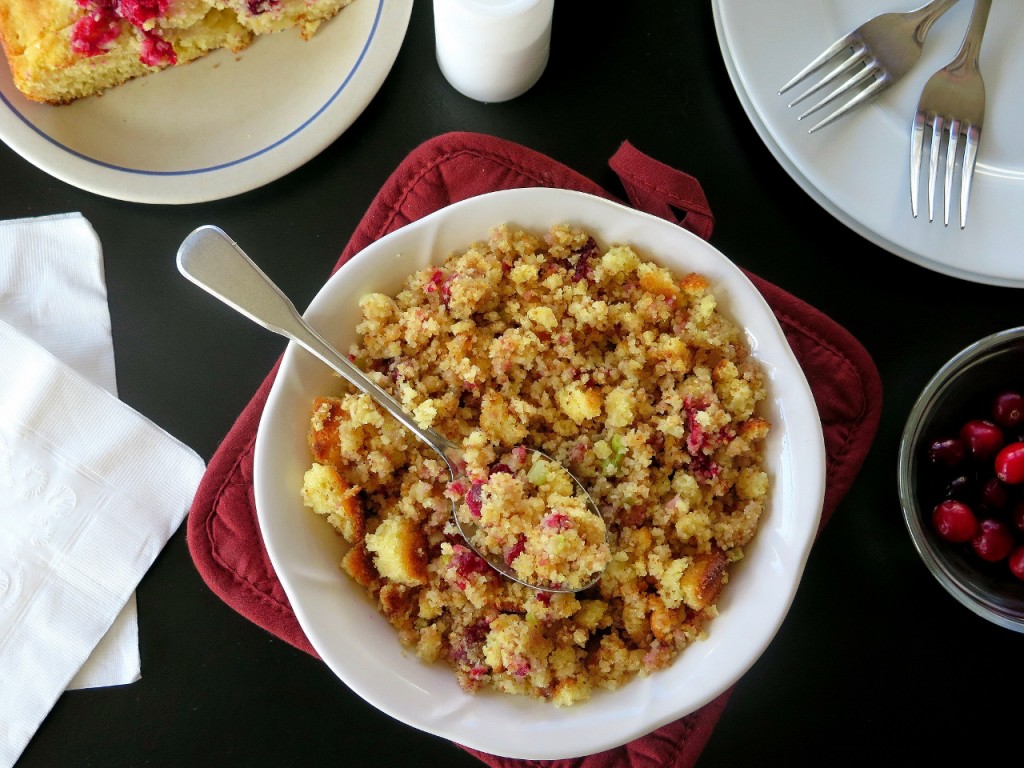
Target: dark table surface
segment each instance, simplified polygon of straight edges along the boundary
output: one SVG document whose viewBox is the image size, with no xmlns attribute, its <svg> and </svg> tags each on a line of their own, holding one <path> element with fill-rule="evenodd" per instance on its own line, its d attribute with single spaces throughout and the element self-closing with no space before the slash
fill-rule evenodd
<svg viewBox="0 0 1024 768">
<path fill-rule="evenodd" d="M 434 60 L 431 3 L 416 0 L 404 45 L 383 87 L 357 121 L 318 157 L 281 179 L 235 198 L 200 205 L 156 206 L 119 202 L 76 189 L 47 175 L 5 147 L 0 147 L 0 219 L 81 211 L 96 229 L 103 245 L 120 398 L 209 459 L 282 350 L 283 342 L 236 317 L 233 322 L 175 270 L 177 244 L 197 225 L 215 223 L 258 247 L 249 249 L 299 306 L 305 306 L 322 284 L 376 191 L 404 156 L 423 141 L 450 130 L 477 131 L 515 140 L 566 164 L 618 194 L 621 188 L 606 162 L 623 140 L 700 180 L 718 220 L 711 242 L 732 260 L 821 309 L 852 332 L 874 357 L 884 384 L 883 414 L 875 443 L 855 484 L 819 536 L 791 611 L 772 644 L 739 683 L 698 764 L 702 768 L 739 765 L 861 764 L 896 757 L 917 765 L 986 764 L 1017 748 L 1024 677 L 1021 636 L 983 621 L 953 600 L 925 570 L 904 527 L 896 492 L 896 449 L 904 420 L 922 386 L 945 360 L 978 337 L 1024 323 L 1020 291 L 965 282 L 928 271 L 871 244 L 826 213 L 786 174 L 758 137 L 740 106 L 723 64 L 709 4 L 701 2 L 559 2 L 556 6 L 550 63 L 541 81 L 522 98 L 488 106 L 460 96 L 444 80 Z M 18 768 L 65 766 L 339 766 L 480 765 L 475 757 L 382 715 L 341 684 L 324 665 L 240 617 L 205 586 L 190 558 L 182 526 L 137 588 L 143 679 L 128 686 L 63 694 L 24 752 Z"/>
</svg>

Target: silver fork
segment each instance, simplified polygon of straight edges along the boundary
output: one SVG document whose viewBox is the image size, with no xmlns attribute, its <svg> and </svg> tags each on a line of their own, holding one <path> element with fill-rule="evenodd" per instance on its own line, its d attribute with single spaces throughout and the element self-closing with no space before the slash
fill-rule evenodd
<svg viewBox="0 0 1024 768">
<path fill-rule="evenodd" d="M 918 214 L 919 184 L 926 124 L 932 126 L 929 157 L 928 195 L 929 221 L 933 220 L 936 181 L 943 133 L 948 133 L 944 183 L 944 224 L 949 224 L 953 180 L 958 158 L 957 150 L 960 135 L 965 137 L 961 168 L 960 213 L 960 228 L 965 228 L 975 166 L 985 108 L 985 89 L 978 62 L 981 44 L 991 6 L 993 0 L 976 0 L 961 48 L 951 62 L 932 76 L 924 87 L 913 122 L 910 159 L 912 212 L 915 219 Z"/>
<path fill-rule="evenodd" d="M 788 105 L 793 107 L 850 72 L 848 77 L 820 101 L 800 115 L 798 119 L 803 120 L 847 93 L 853 92 L 846 103 L 810 129 L 808 133 L 813 133 L 871 99 L 900 79 L 920 58 L 924 41 L 933 23 L 959 0 L 933 0 L 918 9 L 903 13 L 886 13 L 873 18 L 834 43 L 797 74 L 778 91 L 781 95 L 849 50 L 847 57 L 819 81 Z"/>
</svg>

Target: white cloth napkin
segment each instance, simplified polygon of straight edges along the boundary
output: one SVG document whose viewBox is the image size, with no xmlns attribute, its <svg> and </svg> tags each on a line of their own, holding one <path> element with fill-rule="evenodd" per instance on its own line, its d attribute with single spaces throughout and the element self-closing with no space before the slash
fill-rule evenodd
<svg viewBox="0 0 1024 768">
<path fill-rule="evenodd" d="M 0 223 L 0 404 L 0 733 L 0 766 L 12 766 L 61 693 L 73 683 L 107 684 L 137 680 L 139 672 L 134 590 L 166 542 L 183 521 L 206 466 L 199 456 L 114 396 L 113 356 L 99 243 L 88 221 L 75 214 Z"/>
</svg>

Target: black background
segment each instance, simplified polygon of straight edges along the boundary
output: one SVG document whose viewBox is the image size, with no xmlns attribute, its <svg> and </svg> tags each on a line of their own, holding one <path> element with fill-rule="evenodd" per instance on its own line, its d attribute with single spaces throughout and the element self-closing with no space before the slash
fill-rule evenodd
<svg viewBox="0 0 1024 768">
<path fill-rule="evenodd" d="M 760 141 L 740 106 L 725 70 L 709 4 L 698 2 L 558 2 L 549 65 L 537 87 L 511 102 L 486 106 L 459 95 L 443 79 L 434 60 L 431 3 L 417 0 L 403 49 L 380 92 L 351 128 L 313 161 L 274 183 L 231 199 L 201 205 L 150 206 L 105 199 L 56 180 L 0 146 L 0 219 L 80 210 L 94 226 L 103 244 L 120 398 L 209 459 L 283 348 L 283 341 L 224 309 L 178 275 L 173 260 L 179 242 L 196 226 L 214 222 L 233 234 L 301 308 L 319 289 L 377 190 L 404 156 L 423 141 L 450 130 L 478 131 L 514 140 L 549 155 L 621 194 L 607 160 L 625 138 L 652 156 L 699 178 L 718 221 L 711 242 L 734 261 L 816 306 L 851 331 L 871 353 L 884 379 L 884 404 L 877 439 L 859 477 L 815 545 L 792 610 L 771 646 L 738 684 L 698 766 L 858 764 L 897 758 L 919 765 L 984 764 L 1018 746 L 1024 671 L 1021 636 L 987 623 L 956 603 L 927 572 L 909 540 L 896 495 L 896 448 L 904 420 L 920 389 L 946 359 L 981 336 L 1023 323 L 1019 291 L 966 282 L 930 272 L 879 249 L 835 220 L 793 182 Z M 205 586 L 190 559 L 182 527 L 138 587 L 143 678 L 130 686 L 62 695 L 17 764 L 21 768 L 80 766 L 481 765 L 462 750 L 383 716 L 352 693 L 321 664 L 236 615 Z"/>
</svg>

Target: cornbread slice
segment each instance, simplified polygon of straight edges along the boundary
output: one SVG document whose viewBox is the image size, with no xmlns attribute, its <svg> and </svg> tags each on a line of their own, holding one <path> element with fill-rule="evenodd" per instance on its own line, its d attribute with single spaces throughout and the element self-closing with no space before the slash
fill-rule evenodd
<svg viewBox="0 0 1024 768">
<path fill-rule="evenodd" d="M 255 36 L 295 26 L 305 38 L 311 37 L 321 22 L 338 13 L 350 0 L 130 0 L 0 0 L 0 40 L 17 89 L 31 100 L 53 104 L 63 104 L 95 94 L 138 77 L 170 67 L 185 64 L 221 47 L 238 52 L 250 44 Z"/>
</svg>

